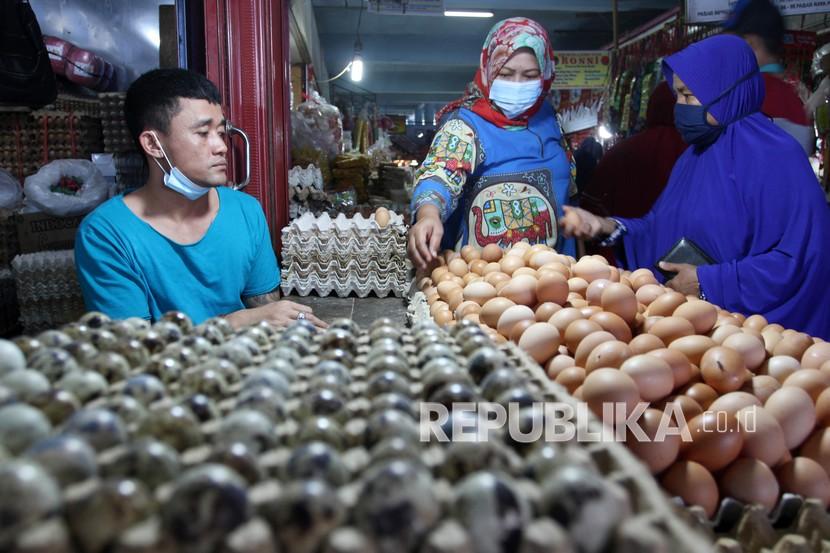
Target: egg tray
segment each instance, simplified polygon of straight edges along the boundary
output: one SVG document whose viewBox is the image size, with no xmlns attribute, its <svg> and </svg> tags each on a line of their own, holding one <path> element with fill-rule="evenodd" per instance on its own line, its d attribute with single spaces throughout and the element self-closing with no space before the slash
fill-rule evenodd
<svg viewBox="0 0 830 553">
<path fill-rule="evenodd" d="M 592 521 L 622 514 L 592 511 L 580 533 L 570 532 L 540 512 L 540 489 L 510 444 L 498 442 L 506 455 L 503 466 L 493 457 L 470 455 L 463 464 L 446 464 L 450 446 L 412 441 L 417 428 L 404 413 L 413 410 L 414 402 L 395 405 L 393 418 L 384 403 L 373 405 L 368 394 L 388 391 L 366 369 L 371 346 L 392 338 L 408 366 L 392 371 L 408 381 L 408 388 L 396 392 L 416 399 L 423 391 L 422 371 L 446 350 L 463 367 L 468 361 L 463 349 L 434 325 L 408 331 L 385 322 L 357 335 L 354 362 L 345 407 L 329 412 L 331 424 L 342 421 L 342 434 L 303 417 L 324 405 L 301 399 L 303 393 L 319 391 L 317 360 L 348 360 L 337 346 L 351 347 L 341 331 L 319 334 L 304 352 L 304 333 L 290 329 L 280 334 L 261 326 L 236 332 L 211 321 L 190 331 L 187 319 L 174 315 L 151 327 L 141 320 L 111 323 L 93 313 L 77 324 L 36 337 L 41 346 L 25 338 L 18 342 L 29 353 L 29 360 L 49 373 L 51 382 L 70 389 L 61 371 L 71 371 L 66 363 L 42 365 L 41 347 L 62 345 L 80 358 L 83 350 L 65 341 L 107 344 L 128 356 L 125 339 L 142 340 L 129 348 L 133 368 L 113 379 L 100 398 L 83 401 L 92 408 L 115 400 L 139 379 L 146 384 L 151 370 L 169 369 L 166 399 L 136 385 L 130 393 L 154 413 L 165 413 L 176 400 L 198 391 L 209 395 L 222 416 L 240 412 L 234 397 L 244 386 L 238 379 L 254 377 L 275 346 L 304 353 L 296 364 L 270 365 L 286 379 L 294 373 L 282 424 L 265 426 L 275 434 L 276 447 L 264 447 L 261 455 L 226 455 L 219 461 L 238 470 L 251 484 L 225 483 L 231 490 L 206 487 L 201 491 L 184 486 L 182 479 L 165 479 L 165 456 L 125 464 L 123 460 L 132 444 L 101 447 L 97 459 L 102 478 L 134 478 L 130 487 L 114 486 L 121 481 L 79 477 L 64 485 L 63 516 L 47 515 L 15 535 L 15 551 L 118 552 L 215 551 L 266 552 L 274 551 L 451 552 L 473 551 L 473 542 L 485 536 L 504 539 L 499 524 L 516 524 L 516 498 L 529 505 L 516 534 L 496 550 L 529 552 L 574 551 L 573 541 L 591 540 Z M 629 498 L 632 514 L 615 528 L 602 531 L 612 541 L 604 551 L 709 551 L 697 535 L 669 516 L 667 505 L 651 498 L 651 491 L 628 459 L 603 443 L 586 448 L 579 444 L 552 446 L 563 456 L 557 470 L 592 464 L 602 473 L 602 489 L 613 489 Z M 218 417 L 200 424 L 186 418 L 173 425 L 147 424 L 131 418 L 128 427 L 135 445 L 137 428 L 178 447 L 182 473 L 213 459 L 209 443 L 229 434 Z M 340 445 L 347 478 L 341 483 L 328 486 L 290 477 L 291 446 L 312 438 Z M 463 525 L 459 483 L 468 482 L 471 474 L 491 466 L 508 471 L 497 494 L 465 495 L 468 502 L 473 498 L 475 530 Z M 506 348 L 507 366 L 529 377 L 528 390 L 544 390 L 545 399 L 567 401 L 517 349 Z M 205 378 L 189 381 L 187 376 L 203 363 L 221 357 L 242 367 L 235 380 L 222 386 Z M 399 479 L 396 486 L 378 489 L 375 497 L 366 490 L 393 465 L 410 467 L 418 485 Z M 396 504 L 397 497 L 420 497 L 426 493 L 433 510 L 412 512 L 421 502 Z M 246 516 L 228 505 L 243 498 L 250 506 Z M 50 413 L 60 423 L 58 400 L 42 404 L 33 396 L 34 403 L 52 406 Z M 311 465 L 312 474 L 333 478 L 326 467 Z M 160 356 L 180 366 L 180 374 L 160 362 Z M 198 426 L 200 439 L 179 439 Z M 402 521 L 422 521 L 426 524 L 417 531 Z M 155 359 L 139 352 L 145 345 L 157 353 Z M 162 521 L 172 511 L 178 524 L 167 525 Z M 234 438 L 248 439 L 247 428 L 239 428 Z M 573 496 L 574 503 L 597 501 L 591 497 Z M 159 479 L 153 487 L 141 484 L 143 478 Z M 88 440 L 101 437 L 89 426 Z M 155 514 L 154 503 L 163 507 L 164 515 Z M 414 340 L 421 333 L 429 333 L 423 343 Z M 337 321 L 339 330 L 354 323 Z M 293 502 L 300 488 L 303 503 Z M 256 444 L 271 443 L 264 434 Z M 276 359 L 290 359 L 284 349 Z M 366 449 L 384 443 L 388 449 Z M 384 537 L 386 541 L 374 542 L 370 536 Z M 433 342 L 439 350 L 424 351 Z M 489 442 L 478 445 L 490 452 Z M 45 485 L 48 475 L 35 481 Z M 90 392 L 81 386 L 76 394 Z M 178 529 L 174 536 L 165 529 Z"/>
<path fill-rule="evenodd" d="M 402 260 L 406 260 L 406 239 L 379 239 L 373 236 L 368 239 L 353 237 L 342 240 L 338 238 L 318 239 L 303 241 L 295 237 L 283 242 L 282 252 L 283 258 L 301 258 L 314 256 L 324 259 L 333 257 L 346 258 L 353 256 L 367 257 L 367 253 L 375 258 L 384 258 L 392 256 L 396 256 Z"/>
<path fill-rule="evenodd" d="M 713 519 L 709 519 L 702 508 L 697 506 L 684 507 L 681 498 L 675 498 L 676 511 L 690 525 L 709 535 L 715 541 L 719 550 L 737 553 L 775 553 L 781 551 L 797 551 L 820 553 L 830 551 L 830 517 L 819 500 L 804 498 L 794 494 L 784 493 L 776 506 L 768 515 L 761 506 L 746 504 L 732 498 L 723 498 Z"/>
<path fill-rule="evenodd" d="M 404 297 L 411 286 L 411 282 L 408 278 L 403 279 L 388 275 L 374 274 L 362 275 L 352 274 L 342 277 L 334 275 L 324 275 L 314 274 L 303 277 L 296 276 L 289 270 L 282 274 L 281 288 L 284 294 L 289 294 L 293 291 L 302 296 L 306 296 L 312 293 L 322 296 L 334 294 L 340 297 L 346 297 L 353 294 L 363 298 L 373 294 L 379 297 L 386 297 L 391 294 L 397 297 Z"/>
<path fill-rule="evenodd" d="M 374 220 L 374 214 L 366 219 L 361 213 L 357 213 L 352 217 L 346 217 L 343 213 L 339 213 L 336 218 L 331 218 L 326 212 L 317 217 L 310 213 L 306 213 L 301 217 L 293 221 L 286 227 L 282 229 L 283 241 L 290 241 L 292 234 L 304 238 L 319 237 L 323 239 L 337 238 L 348 239 L 352 237 L 367 238 L 376 237 L 380 239 L 391 237 L 406 238 L 407 228 L 401 215 L 390 212 L 390 220 L 386 227 L 380 228 Z"/>
<path fill-rule="evenodd" d="M 284 264 L 286 273 L 291 273 L 300 278 L 305 278 L 315 275 L 323 275 L 327 278 L 334 277 L 339 279 L 348 278 L 353 275 L 357 277 L 363 277 L 376 276 L 383 279 L 404 280 L 409 281 L 408 276 L 412 266 L 404 260 L 399 258 L 383 259 L 378 259 L 374 257 L 364 257 L 360 259 L 351 257 L 347 259 L 332 259 L 324 260 L 313 258 L 302 260 L 296 259 Z"/>
</svg>

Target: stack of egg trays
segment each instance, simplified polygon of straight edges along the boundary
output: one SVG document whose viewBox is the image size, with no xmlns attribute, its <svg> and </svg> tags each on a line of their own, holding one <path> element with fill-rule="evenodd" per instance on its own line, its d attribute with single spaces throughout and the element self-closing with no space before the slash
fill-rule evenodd
<svg viewBox="0 0 830 553">
<path fill-rule="evenodd" d="M 19 315 L 19 308 L 14 277 L 11 269 L 7 266 L 3 266 L 0 270 L 0 336 L 9 337 L 17 334 L 20 330 Z"/>
<path fill-rule="evenodd" d="M 600 441 L 583 444 L 605 477 L 619 484 L 627 491 L 634 515 L 642 517 L 649 521 L 652 528 L 660 532 L 671 543 L 670 552 L 712 552 L 712 542 L 705 533 L 692 526 L 684 517 L 677 513 L 676 504 L 663 492 L 658 483 L 643 464 L 623 444 L 612 441 Z M 518 346 L 509 341 L 502 345 L 503 349 L 543 392 L 544 401 L 568 404 L 576 411 L 579 402 L 568 393 L 566 389 L 548 378 L 543 369 Z M 602 423 L 588 411 L 587 429 L 592 435 L 600 431 Z"/>
<path fill-rule="evenodd" d="M 767 514 L 761 506 L 745 504 L 732 498 L 723 498 L 714 519 L 708 519 L 703 509 L 697 506 L 683 507 L 681 499 L 675 498 L 678 514 L 692 526 L 710 536 L 719 550 L 740 553 L 774 553 L 787 551 L 822 552 L 830 551 L 830 516 L 819 500 L 804 498 L 794 494 L 784 493 L 771 513 Z"/>
<path fill-rule="evenodd" d="M 35 121 L 31 116 L 31 109 L 19 107 L 1 107 L 0 112 L 0 166 L 16 177 L 21 178 L 37 172 L 42 162 L 41 146 L 34 143 Z"/>
<path fill-rule="evenodd" d="M 24 331 L 29 334 L 53 328 L 75 320 L 84 313 L 84 304 L 74 265 L 74 250 L 61 250 L 59 251 L 46 251 L 17 255 L 12 262 L 12 267 L 20 312 L 20 321 Z"/>
<path fill-rule="evenodd" d="M 282 291 L 288 295 L 293 290 L 302 296 L 314 292 L 322 296 L 333 294 L 344 297 L 353 293 L 363 298 L 372 293 L 382 297 L 392 294 L 400 298 L 407 293 L 411 284 L 411 265 L 406 253 L 406 227 L 401 216 L 393 214 L 390 222 L 385 228 L 379 228 L 372 217 L 367 219 L 358 214 L 350 220 L 341 213 L 334 221 L 326 214 L 315 218 L 311 213 L 307 213 L 283 229 L 282 272 Z"/>
<path fill-rule="evenodd" d="M 92 153 L 99 152 L 103 150 L 102 130 L 100 118 L 74 113 L 59 111 L 37 110 L 30 115 L 34 119 L 33 130 L 31 135 L 32 145 L 42 165 L 44 160 L 67 159 L 89 159 Z"/>
<path fill-rule="evenodd" d="M 124 110 L 125 93 L 117 92 L 113 93 L 99 93 L 101 122 L 103 132 L 104 152 L 109 153 L 118 153 L 135 151 L 136 147 L 131 137 L 125 121 Z"/>
</svg>

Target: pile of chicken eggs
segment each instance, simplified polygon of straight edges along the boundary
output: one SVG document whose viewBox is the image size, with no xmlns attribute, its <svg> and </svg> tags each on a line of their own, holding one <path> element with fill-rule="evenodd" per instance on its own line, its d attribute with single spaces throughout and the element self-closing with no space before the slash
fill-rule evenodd
<svg viewBox="0 0 830 553">
<path fill-rule="evenodd" d="M 672 434 L 660 441 L 627 439 L 630 448 L 658 477 L 666 490 L 714 515 L 722 498 L 729 497 L 772 511 L 784 491 L 830 503 L 830 343 L 767 321 L 763 316 L 732 313 L 692 296 L 686 296 L 660 284 L 648 268 L 627 272 L 608 264 L 602 256 L 585 256 L 578 260 L 558 253 L 547 246 L 521 242 L 504 251 L 494 243 L 480 250 L 470 246 L 440 254 L 439 265 L 417 282 L 437 323 L 448 326 L 464 319 L 477 322 L 494 341 L 512 340 L 544 368 L 549 376 L 600 416 L 605 403 L 625 403 L 629 414 L 640 401 L 650 405 L 638 421 L 650 440 L 655 437 L 665 413 L 683 412 L 672 421 L 687 425 L 691 441 Z"/>
</svg>

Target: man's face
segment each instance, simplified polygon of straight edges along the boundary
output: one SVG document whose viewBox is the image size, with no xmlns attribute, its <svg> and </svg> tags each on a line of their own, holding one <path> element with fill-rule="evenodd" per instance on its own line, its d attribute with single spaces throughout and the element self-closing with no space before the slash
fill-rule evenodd
<svg viewBox="0 0 830 553">
<path fill-rule="evenodd" d="M 204 100 L 179 98 L 179 111 L 172 119 L 167 133 L 157 132 L 166 153 L 172 163 L 189 178 L 201 186 L 225 186 L 228 180 L 226 154 L 228 149 L 225 138 L 226 130 L 226 121 L 223 115 L 221 106 Z M 161 164 L 167 169 L 166 162 L 162 159 Z"/>
</svg>

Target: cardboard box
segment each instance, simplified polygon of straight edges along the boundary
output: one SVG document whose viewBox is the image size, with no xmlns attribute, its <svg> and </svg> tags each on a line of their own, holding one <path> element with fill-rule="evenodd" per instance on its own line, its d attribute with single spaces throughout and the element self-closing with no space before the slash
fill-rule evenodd
<svg viewBox="0 0 830 553">
<path fill-rule="evenodd" d="M 40 212 L 36 213 L 17 214 L 15 218 L 21 253 L 31 253 L 50 250 L 65 250 L 74 248 L 75 234 L 85 215 L 66 217 L 57 217 Z"/>
</svg>

